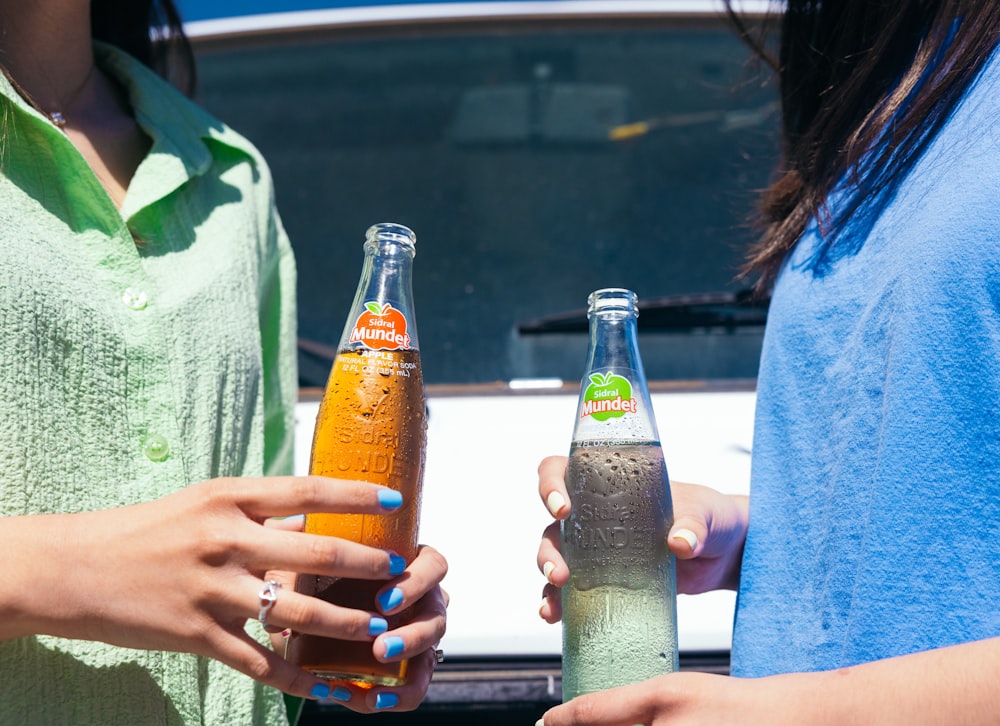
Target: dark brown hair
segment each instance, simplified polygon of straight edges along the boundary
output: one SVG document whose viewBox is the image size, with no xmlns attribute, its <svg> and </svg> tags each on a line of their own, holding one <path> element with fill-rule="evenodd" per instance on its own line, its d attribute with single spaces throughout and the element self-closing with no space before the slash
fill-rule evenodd
<svg viewBox="0 0 1000 726">
<path fill-rule="evenodd" d="M 837 244 L 848 220 L 865 224 L 865 212 L 896 188 L 995 49 L 1000 38 L 1000 1 L 992 0 L 787 0 L 781 19 L 778 58 L 768 60 L 778 68 L 782 109 L 783 160 L 772 185 L 764 193 L 761 207 L 762 237 L 750 250 L 746 272 L 760 274 L 759 288 L 767 287 L 810 220 L 816 217 L 829 248 Z M 846 199 L 834 214 L 825 206 L 829 194 L 843 182 Z M 759 39 L 755 47 L 764 55 L 765 40 Z"/>
<path fill-rule="evenodd" d="M 172 0 L 92 0 L 91 11 L 92 34 L 94 38 L 117 46 L 152 68 L 187 94 L 193 94 L 196 80 L 193 52 L 183 29 L 181 17 Z"/>
</svg>

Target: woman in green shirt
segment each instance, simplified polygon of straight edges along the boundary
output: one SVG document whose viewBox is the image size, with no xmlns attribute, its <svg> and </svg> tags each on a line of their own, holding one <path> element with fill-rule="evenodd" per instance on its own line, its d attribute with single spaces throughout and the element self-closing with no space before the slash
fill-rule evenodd
<svg viewBox="0 0 1000 726">
<path fill-rule="evenodd" d="M 389 513 L 399 504 L 393 492 L 375 486 L 291 475 L 295 365 L 294 259 L 274 206 L 269 170 L 252 145 L 189 101 L 138 59 L 152 64 L 151 2 L 61 0 L 27 3 L 0 0 L 0 458 L 0 552 L 4 553 L 4 585 L 0 589 L 0 723 L 119 724 L 274 724 L 286 720 L 281 691 L 297 696 L 335 699 L 358 711 L 415 708 L 425 692 L 445 625 L 444 558 L 426 547 L 401 577 L 392 553 L 297 531 L 297 520 L 274 519 L 314 511 Z M 275 654 L 259 619 L 273 627 L 372 642 L 375 654 L 387 660 L 411 659 L 412 682 L 398 689 L 334 689 Z M 402 607 L 417 604 L 414 623 L 385 633 L 382 612 L 342 609 L 282 588 L 268 608 L 266 582 L 296 572 L 381 579 L 403 591 Z M 173 25 L 173 48 L 186 48 L 171 4 L 159 4 Z"/>
</svg>

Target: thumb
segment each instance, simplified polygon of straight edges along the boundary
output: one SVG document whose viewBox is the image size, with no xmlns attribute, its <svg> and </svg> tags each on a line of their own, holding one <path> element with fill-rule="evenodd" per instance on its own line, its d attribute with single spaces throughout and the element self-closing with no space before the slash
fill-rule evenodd
<svg viewBox="0 0 1000 726">
<path fill-rule="evenodd" d="M 669 548 L 678 559 L 691 559 L 701 555 L 708 532 L 706 524 L 702 521 L 689 517 L 683 517 L 675 521 L 668 534 L 667 539 Z"/>
</svg>

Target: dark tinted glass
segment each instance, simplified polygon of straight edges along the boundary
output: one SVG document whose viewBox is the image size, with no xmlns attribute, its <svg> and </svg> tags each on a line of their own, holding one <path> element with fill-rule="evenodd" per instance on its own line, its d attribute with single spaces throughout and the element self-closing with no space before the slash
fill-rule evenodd
<svg viewBox="0 0 1000 726">
<path fill-rule="evenodd" d="M 585 307 L 588 292 L 605 286 L 629 287 L 644 299 L 739 289 L 735 276 L 752 233 L 747 225 L 756 192 L 766 184 L 775 158 L 777 127 L 775 91 L 748 70 L 750 53 L 723 19 L 576 26 L 508 23 L 505 27 L 457 26 L 446 31 L 428 26 L 348 37 L 297 36 L 293 42 L 265 39 L 199 48 L 200 101 L 256 143 L 269 161 L 276 181 L 279 208 L 299 260 L 299 332 L 302 339 L 336 347 L 361 269 L 363 234 L 370 224 L 387 220 L 410 226 L 417 234 L 414 289 L 425 376 L 427 383 L 483 383 L 546 376 L 579 381 L 586 347 L 586 332 L 521 334 L 518 323 Z M 761 327 L 710 325 L 664 332 L 644 330 L 645 314 L 639 315 L 642 352 L 648 378 L 748 378 L 756 374 Z M 303 349 L 300 364 L 303 385 L 323 385 L 331 361 Z"/>
</svg>

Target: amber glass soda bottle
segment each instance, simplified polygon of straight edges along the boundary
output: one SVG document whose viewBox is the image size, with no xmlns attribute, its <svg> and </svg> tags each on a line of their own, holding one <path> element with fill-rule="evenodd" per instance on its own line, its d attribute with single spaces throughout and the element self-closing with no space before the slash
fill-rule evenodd
<svg viewBox="0 0 1000 726">
<path fill-rule="evenodd" d="M 566 478 L 572 513 L 562 524 L 561 549 L 570 571 L 570 580 L 562 590 L 563 632 L 562 689 L 564 702 L 582 694 L 632 683 L 677 670 L 675 563 L 665 537 L 674 520 L 667 472 L 638 348 L 636 295 L 627 289 L 609 288 L 596 291 L 589 296 L 590 337 L 586 373 L 582 382 Z"/>
<path fill-rule="evenodd" d="M 393 488 L 403 493 L 403 507 L 389 515 L 323 513 L 306 515 L 305 532 L 340 537 L 398 553 L 409 563 L 416 554 L 426 442 L 426 408 L 411 285 L 415 233 L 400 224 L 374 224 L 366 233 L 364 262 L 357 291 L 319 409 L 312 445 L 310 473 L 343 479 L 360 480 Z M 293 633 L 287 640 L 286 658 L 322 678 L 369 687 L 402 685 L 406 680 L 406 662 L 381 663 L 372 656 L 372 644 Z M 302 575 L 298 576 L 296 590 L 351 608 L 374 611 L 376 594 L 384 582 Z M 407 611 L 387 617 L 391 629 L 406 621 Z"/>
</svg>

